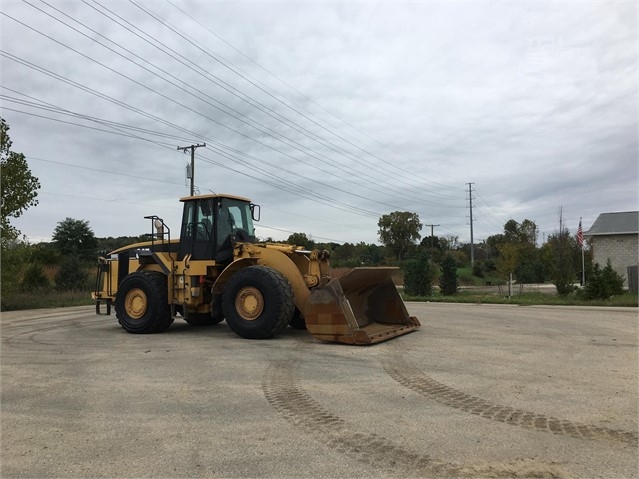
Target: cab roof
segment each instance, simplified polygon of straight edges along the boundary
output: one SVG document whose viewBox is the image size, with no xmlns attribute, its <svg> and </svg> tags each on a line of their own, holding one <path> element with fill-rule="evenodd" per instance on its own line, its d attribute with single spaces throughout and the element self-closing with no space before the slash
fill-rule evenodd
<svg viewBox="0 0 639 479">
<path fill-rule="evenodd" d="M 198 195 L 183 197 L 179 199 L 183 202 L 196 199 L 217 198 L 225 198 L 237 200 L 246 202 L 251 203 L 251 200 L 247 198 L 234 195 L 226 194 L 206 194 L 202 195 Z"/>
</svg>

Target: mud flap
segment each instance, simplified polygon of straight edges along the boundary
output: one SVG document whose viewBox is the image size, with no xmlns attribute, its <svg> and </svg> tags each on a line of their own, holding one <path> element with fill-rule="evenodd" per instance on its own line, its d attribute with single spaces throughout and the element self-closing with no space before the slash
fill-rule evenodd
<svg viewBox="0 0 639 479">
<path fill-rule="evenodd" d="M 309 298 L 304 316 L 308 331 L 319 340 L 361 345 L 375 343 L 414 331 L 421 326 L 416 317 L 410 316 L 391 278 L 394 268 L 355 268 L 342 276 L 332 280 L 326 286 L 313 289 Z"/>
</svg>

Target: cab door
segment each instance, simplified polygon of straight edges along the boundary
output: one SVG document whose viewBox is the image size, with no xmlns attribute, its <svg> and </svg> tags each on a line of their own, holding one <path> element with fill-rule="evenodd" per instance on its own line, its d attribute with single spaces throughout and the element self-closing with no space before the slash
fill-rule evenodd
<svg viewBox="0 0 639 479">
<path fill-rule="evenodd" d="M 190 253 L 192 260 L 209 260 L 213 259 L 214 245 L 214 229 L 215 221 L 213 203 L 212 198 L 202 198 L 185 201 L 182 222 L 178 258 L 181 260 Z"/>
</svg>

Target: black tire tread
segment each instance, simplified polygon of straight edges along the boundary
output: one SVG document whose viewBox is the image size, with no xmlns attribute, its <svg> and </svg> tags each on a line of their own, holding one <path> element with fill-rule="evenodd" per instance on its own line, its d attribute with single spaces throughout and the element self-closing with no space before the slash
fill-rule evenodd
<svg viewBox="0 0 639 479">
<path fill-rule="evenodd" d="M 291 320 L 289 324 L 290 327 L 297 330 L 306 330 L 307 328 L 304 317 L 301 313 L 298 308 L 295 308 L 295 311 Z"/>
<path fill-rule="evenodd" d="M 129 333 L 138 334 L 143 334 L 158 333 L 164 331 L 173 323 L 173 319 L 168 301 L 167 284 L 167 277 L 162 273 L 154 271 L 142 271 L 131 274 L 124 279 L 118 290 L 116 297 L 116 316 L 120 325 Z M 157 298 L 147 297 L 150 309 L 157 308 L 157 312 L 146 320 L 140 322 L 139 327 L 133 327 L 127 323 L 124 310 L 121 303 L 126 295 L 126 287 L 129 282 L 135 282 L 140 279 L 151 287 L 151 293 Z M 155 300 L 155 305 L 150 304 Z"/>
<path fill-rule="evenodd" d="M 226 286 L 222 301 L 224 313 L 227 323 L 232 330 L 242 337 L 249 339 L 267 339 L 275 336 L 287 327 L 293 315 L 295 308 L 294 295 L 291 285 L 283 274 L 276 270 L 266 266 L 257 265 L 247 267 L 237 272 L 230 280 Z M 258 283 L 271 289 L 269 292 L 262 291 L 266 303 L 276 301 L 274 315 L 270 318 L 262 317 L 252 322 L 260 328 L 255 328 L 252 324 L 250 330 L 242 326 L 248 322 L 236 317 L 235 306 L 235 298 L 233 291 L 237 285 L 247 282 L 253 284 Z M 269 309 L 269 305 L 265 305 L 265 309 Z M 267 297 L 271 294 L 275 297 Z"/>
</svg>

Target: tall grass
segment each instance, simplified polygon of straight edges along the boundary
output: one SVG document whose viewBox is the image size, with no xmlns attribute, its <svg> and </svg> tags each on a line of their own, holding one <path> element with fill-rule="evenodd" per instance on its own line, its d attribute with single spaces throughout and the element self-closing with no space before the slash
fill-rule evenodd
<svg viewBox="0 0 639 479">
<path fill-rule="evenodd" d="M 29 292 L 14 292 L 2 295 L 1 302 L 2 311 L 7 311 L 33 309 L 65 307 L 74 306 L 89 305 L 94 304 L 90 292 L 84 291 L 56 291 L 52 289 L 46 289 L 41 291 Z"/>
</svg>

